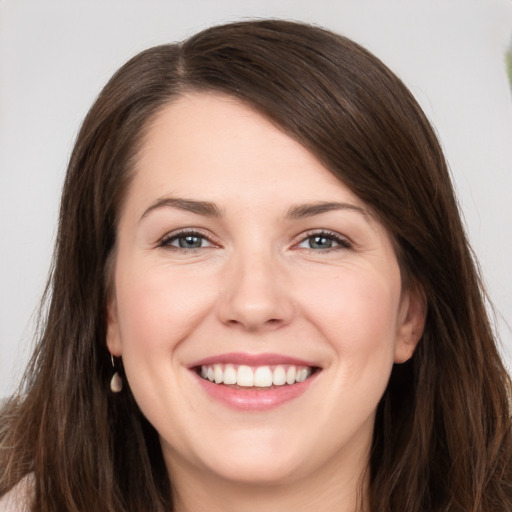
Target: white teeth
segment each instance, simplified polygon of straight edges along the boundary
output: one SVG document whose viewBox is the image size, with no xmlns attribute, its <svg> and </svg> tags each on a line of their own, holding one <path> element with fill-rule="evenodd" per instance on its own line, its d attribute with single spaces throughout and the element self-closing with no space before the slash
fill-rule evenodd
<svg viewBox="0 0 512 512">
<path fill-rule="evenodd" d="M 284 385 L 286 382 L 286 372 L 283 366 L 278 366 L 274 369 L 272 381 L 273 385 Z"/>
<path fill-rule="evenodd" d="M 252 367 L 245 365 L 238 366 L 231 364 L 215 364 L 211 365 L 203 365 L 200 370 L 201 377 L 217 384 L 233 385 L 237 385 L 241 387 L 256 387 L 265 388 L 273 386 L 282 386 L 286 384 L 290 385 L 302 382 L 311 376 L 313 370 L 308 367 L 299 367 L 292 365 L 287 366 L 279 365 L 273 368 L 269 366 Z"/>
<path fill-rule="evenodd" d="M 262 367 L 258 367 L 254 373 L 254 385 L 258 387 L 268 387 L 272 386 L 273 377 L 270 369 L 267 365 Z"/>
<path fill-rule="evenodd" d="M 296 378 L 296 382 L 302 382 L 307 379 L 310 374 L 309 369 L 305 368 L 301 368 L 297 373 Z"/>
<path fill-rule="evenodd" d="M 237 383 L 239 386 L 250 387 L 254 386 L 254 371 L 248 366 L 242 365 L 238 367 L 237 376 Z"/>
<path fill-rule="evenodd" d="M 250 387 L 254 386 L 254 373 L 250 367 L 242 365 L 238 367 L 238 371 L 236 373 L 236 382 L 239 386 L 243 386 Z"/>
<path fill-rule="evenodd" d="M 223 381 L 223 371 L 221 365 L 217 364 L 215 364 L 214 367 L 214 377 L 215 383 L 222 383 Z"/>
<path fill-rule="evenodd" d="M 290 385 L 295 383 L 296 372 L 296 368 L 294 366 L 290 366 L 287 371 L 286 376 L 286 383 Z"/>
<path fill-rule="evenodd" d="M 224 370 L 224 376 L 223 383 L 227 385 L 233 385 L 237 383 L 237 372 L 233 366 L 234 365 L 227 364 Z"/>
</svg>

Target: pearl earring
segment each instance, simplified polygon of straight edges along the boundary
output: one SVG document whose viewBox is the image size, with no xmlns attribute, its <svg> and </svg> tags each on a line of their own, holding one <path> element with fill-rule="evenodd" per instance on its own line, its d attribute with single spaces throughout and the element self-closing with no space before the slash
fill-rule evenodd
<svg viewBox="0 0 512 512">
<path fill-rule="evenodd" d="M 116 367 L 113 355 L 111 355 L 111 359 L 113 370 L 114 368 L 114 373 L 111 379 L 110 384 L 110 388 L 113 393 L 118 393 L 122 390 L 123 386 L 123 382 L 121 377 L 116 369 Z"/>
</svg>

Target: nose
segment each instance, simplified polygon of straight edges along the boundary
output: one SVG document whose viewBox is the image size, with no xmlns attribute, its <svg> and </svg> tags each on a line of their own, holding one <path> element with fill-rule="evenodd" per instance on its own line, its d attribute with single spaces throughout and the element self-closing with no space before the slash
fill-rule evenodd
<svg viewBox="0 0 512 512">
<path fill-rule="evenodd" d="M 288 324 L 293 318 L 295 309 L 290 285 L 287 281 L 286 272 L 271 254 L 254 253 L 246 256 L 237 255 L 229 263 L 223 281 L 218 306 L 220 320 L 225 324 L 253 332 L 273 330 Z"/>
</svg>

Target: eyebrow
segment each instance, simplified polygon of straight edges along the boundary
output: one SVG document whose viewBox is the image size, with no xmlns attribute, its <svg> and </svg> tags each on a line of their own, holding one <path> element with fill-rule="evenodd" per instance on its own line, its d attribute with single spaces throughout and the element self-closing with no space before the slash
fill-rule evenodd
<svg viewBox="0 0 512 512">
<path fill-rule="evenodd" d="M 221 213 L 220 209 L 215 204 L 210 202 L 179 198 L 165 197 L 158 200 L 147 208 L 142 215 L 140 221 L 153 211 L 162 208 L 169 207 L 209 217 L 220 217 Z"/>
<path fill-rule="evenodd" d="M 140 221 L 150 213 L 155 210 L 168 207 L 177 209 L 209 217 L 220 217 L 222 214 L 218 206 L 211 202 L 179 198 L 165 197 L 158 200 L 147 208 L 142 215 Z M 292 220 L 310 217 L 323 214 L 327 212 L 341 210 L 349 210 L 357 212 L 367 217 L 368 213 L 364 208 L 349 203 L 339 202 L 316 202 L 291 206 L 285 216 L 285 219 Z"/>
<path fill-rule="evenodd" d="M 317 202 L 319 203 L 304 204 L 293 206 L 289 209 L 285 217 L 287 219 L 293 220 L 294 219 L 299 219 L 319 215 L 327 212 L 339 210 L 349 210 L 357 212 L 365 216 L 368 216 L 368 211 L 361 207 L 349 203 L 339 202 Z"/>
</svg>

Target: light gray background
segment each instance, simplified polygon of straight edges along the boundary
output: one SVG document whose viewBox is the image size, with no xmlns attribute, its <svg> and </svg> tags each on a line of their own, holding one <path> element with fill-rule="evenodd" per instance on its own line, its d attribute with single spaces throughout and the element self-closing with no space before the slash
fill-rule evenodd
<svg viewBox="0 0 512 512">
<path fill-rule="evenodd" d="M 313 22 L 343 33 L 364 45 L 386 62 L 409 86 L 436 127 L 450 163 L 471 240 L 482 267 L 484 277 L 498 313 L 498 324 L 509 368 L 511 364 L 512 332 L 506 324 L 512 325 L 512 205 L 512 100 L 505 73 L 504 52 L 512 34 L 512 3 L 508 0 L 314 0 L 276 0 L 82 1 L 13 0 L 0 2 L 0 398 L 13 390 L 32 348 L 34 313 L 46 279 L 54 239 L 60 189 L 68 157 L 80 123 L 89 106 L 112 73 L 132 55 L 152 45 L 178 40 L 214 23 L 249 17 L 279 17 Z"/>
</svg>

